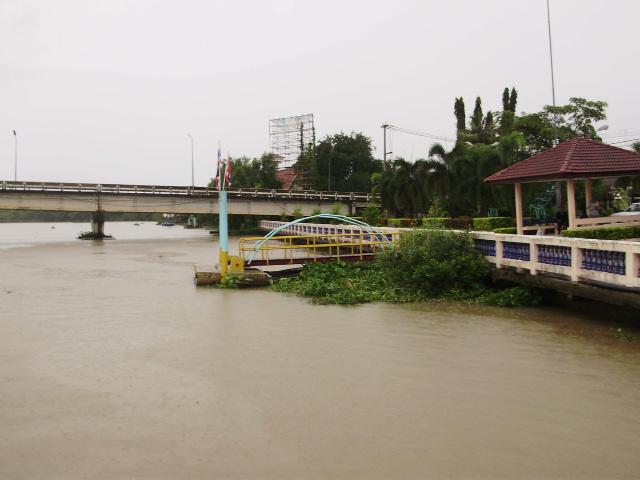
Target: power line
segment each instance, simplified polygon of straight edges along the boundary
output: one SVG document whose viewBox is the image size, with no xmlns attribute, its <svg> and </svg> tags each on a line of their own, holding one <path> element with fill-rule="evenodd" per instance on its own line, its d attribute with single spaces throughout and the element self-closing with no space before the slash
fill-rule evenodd
<svg viewBox="0 0 640 480">
<path fill-rule="evenodd" d="M 625 141 L 612 142 L 608 143 L 611 145 L 627 143 L 635 142 L 636 141 L 640 141 L 640 138 L 634 138 L 636 139 L 623 140 Z"/>
<path fill-rule="evenodd" d="M 610 137 L 621 137 L 629 135 L 635 135 L 640 134 L 640 130 L 635 130 L 633 131 L 629 130 L 627 131 L 621 131 L 617 133 L 613 133 L 613 132 L 609 133 L 605 133 L 605 132 L 600 133 L 601 136 L 609 138 Z"/>
<path fill-rule="evenodd" d="M 455 142 L 455 139 L 447 138 L 447 137 L 429 134 L 391 125 L 386 125 L 387 129 L 400 132 L 405 133 L 412 135 L 420 136 L 432 139 L 438 140 Z"/>
</svg>

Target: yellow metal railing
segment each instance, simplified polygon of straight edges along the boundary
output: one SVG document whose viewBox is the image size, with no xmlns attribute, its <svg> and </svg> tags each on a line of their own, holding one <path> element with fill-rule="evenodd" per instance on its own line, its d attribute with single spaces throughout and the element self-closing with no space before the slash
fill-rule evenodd
<svg viewBox="0 0 640 480">
<path fill-rule="evenodd" d="M 355 232 L 346 234 L 310 235 L 277 236 L 267 239 L 260 237 L 242 238 L 239 242 L 239 256 L 244 259 L 246 264 L 254 260 L 259 260 L 264 264 L 281 264 L 285 261 L 290 264 L 299 263 L 303 260 L 313 262 L 329 257 L 333 257 L 337 260 L 344 258 L 364 260 L 374 255 L 382 248 L 388 247 L 397 242 L 398 234 L 379 234 L 367 232 Z"/>
</svg>

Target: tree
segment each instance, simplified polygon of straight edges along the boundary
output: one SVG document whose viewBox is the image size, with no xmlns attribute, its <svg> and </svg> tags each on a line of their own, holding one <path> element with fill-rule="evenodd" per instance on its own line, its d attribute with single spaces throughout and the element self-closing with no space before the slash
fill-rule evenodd
<svg viewBox="0 0 640 480">
<path fill-rule="evenodd" d="M 277 177 L 278 162 L 274 154 L 268 153 L 264 153 L 259 159 L 251 159 L 245 156 L 238 158 L 232 159 L 232 179 L 234 188 L 259 188 L 276 189 L 282 187 L 282 183 Z M 216 187 L 215 178 L 209 183 L 209 187 Z"/>
<path fill-rule="evenodd" d="M 515 113 L 516 111 L 517 99 L 517 92 L 513 86 L 509 97 L 508 108 L 507 110 Z"/>
<path fill-rule="evenodd" d="M 373 173 L 382 171 L 382 161 L 374 159 L 372 152 L 371 139 L 360 133 L 353 132 L 349 135 L 342 133 L 326 137 L 318 143 L 315 152 L 315 157 L 317 172 L 316 185 L 319 190 L 325 190 L 340 191 L 370 191 L 372 186 L 371 177 Z"/>
<path fill-rule="evenodd" d="M 469 128 L 465 129 L 463 120 L 460 116 L 464 114 L 464 104 L 461 98 L 456 100 L 454 107 L 454 113 L 457 119 L 458 133 L 458 140 L 474 144 L 477 143 L 492 143 L 495 136 L 495 122 L 493 113 L 490 110 L 485 117 L 482 109 L 482 101 L 479 95 L 476 99 L 473 115 L 470 118 Z M 460 128 L 461 124 L 463 128 Z"/>
<path fill-rule="evenodd" d="M 382 207 L 396 217 L 412 217 L 423 214 L 426 209 L 429 200 L 426 190 L 426 176 L 427 168 L 425 160 L 419 160 L 412 164 L 401 158 L 397 158 L 392 161 L 387 169 L 382 172 L 373 175 L 374 185 L 373 192 L 380 194 Z"/>
<path fill-rule="evenodd" d="M 498 130 L 498 135 L 509 135 L 513 130 L 516 112 L 517 98 L 517 92 L 513 86 L 510 93 L 508 87 L 505 87 L 502 100 L 503 106 L 502 112 L 498 113 L 497 124 L 499 125 Z"/>
<path fill-rule="evenodd" d="M 595 122 L 605 120 L 606 116 L 605 109 L 608 103 L 601 101 L 591 101 L 577 97 L 572 97 L 567 105 L 559 106 L 555 108 L 557 125 L 558 142 L 561 143 L 577 137 L 582 137 L 601 141 L 593 124 Z M 555 146 L 555 134 L 553 114 L 554 107 L 547 105 L 539 112 L 531 114 L 524 114 L 515 119 L 514 128 L 525 136 L 527 151 L 532 155 L 539 153 Z"/>
<path fill-rule="evenodd" d="M 490 110 L 484 115 L 480 96 L 476 98 L 473 114 L 469 119 L 468 128 L 464 124 L 464 103 L 462 98 L 455 98 L 454 113 L 457 122 L 458 140 L 452 150 L 447 152 L 441 144 L 435 144 L 431 147 L 427 163 L 426 190 L 430 201 L 439 199 L 452 215 L 486 214 L 488 206 L 513 211 L 514 205 L 512 190 L 504 186 L 486 187 L 484 179 L 500 170 L 554 146 L 553 107 L 545 106 L 541 112 L 516 116 L 518 94 L 514 86 L 502 91 L 502 110 L 494 115 Z M 605 111 L 606 103 L 573 97 L 568 105 L 556 107 L 559 140 L 565 141 L 578 136 L 599 140 L 594 123 L 606 118 Z M 541 185 L 537 184 L 525 187 L 525 193 L 535 196 Z"/>
<path fill-rule="evenodd" d="M 456 128 L 457 132 L 462 132 L 465 130 L 466 122 L 466 117 L 464 101 L 462 97 L 455 99 L 454 108 L 454 112 L 456 119 Z"/>
<path fill-rule="evenodd" d="M 317 173 L 316 148 L 316 142 L 315 127 L 312 131 L 312 139 L 310 143 L 306 145 L 304 143 L 304 135 L 303 125 L 300 126 L 300 154 L 297 160 L 293 166 L 296 176 L 296 181 L 298 188 L 307 189 L 317 189 L 316 183 L 318 174 Z"/>
<path fill-rule="evenodd" d="M 460 159 L 466 152 L 466 146 L 462 141 L 458 141 L 451 151 L 447 152 L 443 145 L 439 143 L 433 144 L 429 151 L 429 159 L 425 162 L 426 178 L 426 187 L 432 201 L 437 200 L 444 205 L 450 215 L 456 216 L 460 208 L 458 193 L 459 179 L 458 171 Z"/>
</svg>

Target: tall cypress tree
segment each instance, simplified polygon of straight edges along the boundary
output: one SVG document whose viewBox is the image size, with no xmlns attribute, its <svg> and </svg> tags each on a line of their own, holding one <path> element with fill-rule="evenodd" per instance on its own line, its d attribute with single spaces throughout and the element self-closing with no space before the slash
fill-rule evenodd
<svg viewBox="0 0 640 480">
<path fill-rule="evenodd" d="M 503 110 L 500 115 L 500 119 L 499 132 L 501 136 L 509 135 L 513 130 L 517 100 L 517 92 L 513 86 L 510 93 L 508 87 L 505 87 L 502 98 Z"/>
<path fill-rule="evenodd" d="M 466 116 L 465 109 L 464 101 L 462 97 L 455 99 L 454 108 L 454 113 L 456 117 L 456 128 L 458 132 L 464 131 L 465 129 Z"/>
<path fill-rule="evenodd" d="M 517 98 L 517 92 L 513 86 L 509 98 L 508 110 L 515 113 L 516 112 Z"/>
<path fill-rule="evenodd" d="M 473 114 L 471 118 L 471 125 L 473 131 L 477 131 L 482 124 L 483 119 L 483 115 L 481 103 L 481 98 L 478 96 L 476 99 L 474 110 Z"/>
<path fill-rule="evenodd" d="M 510 99 L 508 86 L 504 88 L 502 99 L 503 111 L 505 111 L 509 110 L 509 103 Z"/>
</svg>

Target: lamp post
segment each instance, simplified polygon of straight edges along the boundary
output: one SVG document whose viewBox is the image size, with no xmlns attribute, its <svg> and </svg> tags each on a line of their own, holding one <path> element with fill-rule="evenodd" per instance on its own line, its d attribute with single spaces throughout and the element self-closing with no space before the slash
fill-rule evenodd
<svg viewBox="0 0 640 480">
<path fill-rule="evenodd" d="M 596 134 L 597 136 L 597 132 L 604 131 L 608 129 L 609 127 L 610 126 L 606 124 L 601 126 L 596 130 Z"/>
<path fill-rule="evenodd" d="M 18 158 L 17 139 L 17 135 L 16 130 L 13 130 L 14 135 L 15 139 L 15 157 L 14 176 L 14 181 L 17 181 L 17 164 Z"/>
<path fill-rule="evenodd" d="M 335 145 L 332 140 L 331 145 L 332 143 L 332 147 L 330 152 L 328 159 L 328 184 L 327 191 L 331 191 L 331 158 L 335 149 Z"/>
<path fill-rule="evenodd" d="M 191 142 L 191 163 L 192 183 L 192 187 L 196 186 L 195 185 L 194 180 L 194 162 L 193 143 L 193 139 L 192 137 L 188 132 L 187 135 L 190 138 Z"/>
</svg>

